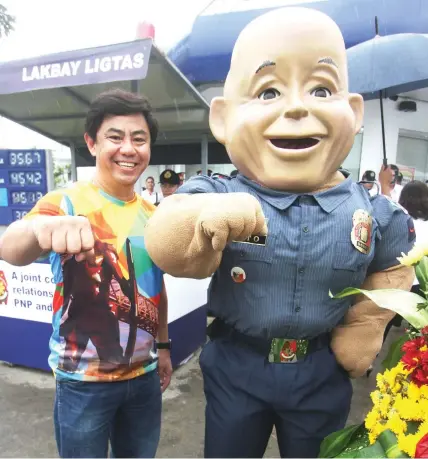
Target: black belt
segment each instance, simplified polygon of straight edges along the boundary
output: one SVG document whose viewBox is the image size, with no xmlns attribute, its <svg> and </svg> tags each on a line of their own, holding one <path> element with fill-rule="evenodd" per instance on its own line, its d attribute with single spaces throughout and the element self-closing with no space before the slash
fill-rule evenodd
<svg viewBox="0 0 428 459">
<path fill-rule="evenodd" d="M 208 328 L 208 335 L 211 340 L 214 340 L 220 338 L 227 338 L 234 342 L 245 346 L 264 356 L 268 356 L 271 351 L 272 345 L 272 340 L 255 337 L 250 336 L 240 332 L 220 319 L 216 318 Z M 324 333 L 315 338 L 307 340 L 307 350 L 305 356 L 326 347 L 330 344 L 330 333 Z"/>
</svg>

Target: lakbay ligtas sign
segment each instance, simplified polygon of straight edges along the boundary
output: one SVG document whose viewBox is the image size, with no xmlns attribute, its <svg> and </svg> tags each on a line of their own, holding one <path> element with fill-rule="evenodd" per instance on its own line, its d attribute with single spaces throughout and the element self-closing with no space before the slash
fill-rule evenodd
<svg viewBox="0 0 428 459">
<path fill-rule="evenodd" d="M 3 261 L 0 261 L 0 316 L 6 317 L 40 322 L 51 323 L 53 311 L 52 306 L 55 289 L 55 284 L 50 264 L 34 263 L 27 266 L 19 267 L 13 266 Z"/>
<path fill-rule="evenodd" d="M 24 60 L 0 63 L 0 94 L 8 94 L 32 90 L 100 83 L 128 80 L 139 80 L 146 77 L 148 68 L 152 43 L 152 39 L 145 39 L 131 42 L 96 48 L 60 53 Z"/>
</svg>

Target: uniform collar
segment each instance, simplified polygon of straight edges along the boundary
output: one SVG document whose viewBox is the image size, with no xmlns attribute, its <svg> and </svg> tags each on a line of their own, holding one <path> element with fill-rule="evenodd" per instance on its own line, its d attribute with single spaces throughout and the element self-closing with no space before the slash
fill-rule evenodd
<svg viewBox="0 0 428 459">
<path fill-rule="evenodd" d="M 298 199 L 304 196 L 312 196 L 320 207 L 326 212 L 330 213 L 351 196 L 353 183 L 349 173 L 343 172 L 342 173 L 346 178 L 344 181 L 332 188 L 318 193 L 310 193 L 296 194 L 269 189 L 262 186 L 242 175 L 238 174 L 237 179 L 242 183 L 248 186 L 257 192 L 257 196 L 264 200 L 273 206 L 280 210 L 285 210 L 293 204 Z"/>
</svg>

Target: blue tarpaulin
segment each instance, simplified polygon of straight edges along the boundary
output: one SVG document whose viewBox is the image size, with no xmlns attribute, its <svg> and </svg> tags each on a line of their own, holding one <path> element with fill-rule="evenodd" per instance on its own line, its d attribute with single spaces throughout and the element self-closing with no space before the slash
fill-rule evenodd
<svg viewBox="0 0 428 459">
<path fill-rule="evenodd" d="M 235 42 L 240 32 L 251 20 L 264 13 L 275 8 L 262 9 L 236 12 L 231 13 L 200 16 L 195 21 L 191 34 L 178 44 L 170 51 L 169 56 L 190 81 L 197 85 L 205 83 L 221 82 L 225 79 L 230 63 L 231 53 Z M 379 17 L 379 35 L 389 35 L 401 33 L 428 33 L 428 0 L 329 0 L 317 2 L 299 3 L 299 6 L 309 7 L 327 13 L 341 28 L 347 48 L 373 38 L 375 34 L 375 16 Z M 284 1 L 284 5 L 290 2 Z"/>
</svg>

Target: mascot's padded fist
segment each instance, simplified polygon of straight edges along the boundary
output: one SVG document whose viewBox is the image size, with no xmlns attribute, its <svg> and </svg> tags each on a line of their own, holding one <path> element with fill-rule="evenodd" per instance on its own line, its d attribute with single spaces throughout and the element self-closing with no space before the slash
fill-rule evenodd
<svg viewBox="0 0 428 459">
<path fill-rule="evenodd" d="M 153 262 L 165 272 L 176 277 L 205 278 L 213 274 L 219 266 L 225 245 L 233 240 L 242 241 L 255 234 L 262 235 L 267 235 L 267 227 L 260 202 L 253 196 L 247 193 L 210 194 L 205 193 L 192 195 L 174 195 L 162 201 L 146 226 L 144 235 L 146 248 Z"/>
</svg>

